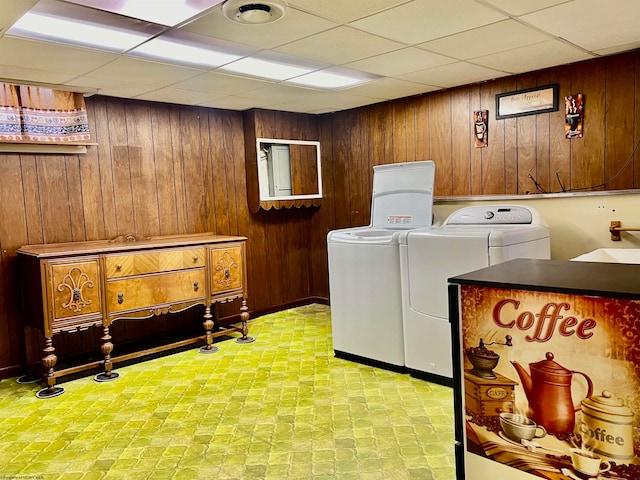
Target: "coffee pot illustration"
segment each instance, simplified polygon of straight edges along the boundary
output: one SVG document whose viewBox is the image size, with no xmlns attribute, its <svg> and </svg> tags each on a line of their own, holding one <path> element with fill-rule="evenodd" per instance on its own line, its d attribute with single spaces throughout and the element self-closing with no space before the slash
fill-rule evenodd
<svg viewBox="0 0 640 480">
<path fill-rule="evenodd" d="M 567 369 L 555 362 L 553 353 L 547 351 L 545 360 L 529 364 L 530 374 L 517 362 L 511 362 L 519 376 L 529 404 L 530 411 L 529 415 L 536 423 L 545 427 L 551 433 L 572 433 L 575 426 L 575 414 L 581 409 L 580 404 L 574 405 L 572 398 L 571 386 L 574 375 L 581 375 L 587 380 L 587 390 L 586 397 L 591 397 L 593 390 L 592 380 L 584 373 Z"/>
</svg>

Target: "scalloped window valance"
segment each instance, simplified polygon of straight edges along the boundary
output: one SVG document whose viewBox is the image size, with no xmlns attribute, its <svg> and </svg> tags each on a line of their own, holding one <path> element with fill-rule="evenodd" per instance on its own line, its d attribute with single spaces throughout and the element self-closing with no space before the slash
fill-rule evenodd
<svg viewBox="0 0 640 480">
<path fill-rule="evenodd" d="M 83 94 L 47 88 L 0 83 L 0 142 L 19 142 L 47 144 L 87 143 L 90 139 L 88 120 Z"/>
</svg>

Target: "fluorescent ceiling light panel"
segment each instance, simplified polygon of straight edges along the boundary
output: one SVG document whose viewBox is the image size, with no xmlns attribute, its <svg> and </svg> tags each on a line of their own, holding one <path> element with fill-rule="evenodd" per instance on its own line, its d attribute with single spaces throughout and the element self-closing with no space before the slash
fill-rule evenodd
<svg viewBox="0 0 640 480">
<path fill-rule="evenodd" d="M 306 86 L 320 88 L 329 89 L 344 88 L 369 81 L 370 79 L 355 78 L 351 76 L 323 71 L 317 71 L 288 80 L 287 83 L 293 83 Z"/>
<path fill-rule="evenodd" d="M 174 61 L 174 62 L 216 67 L 220 66 L 238 59 L 242 57 L 242 55 L 215 50 L 209 47 L 203 46 L 195 46 L 186 44 L 179 42 L 157 38 L 149 41 L 133 49 L 129 54 L 137 56 L 151 57 L 157 59 Z"/>
<path fill-rule="evenodd" d="M 315 69 L 276 61 L 265 60 L 252 57 L 247 57 L 224 66 L 220 67 L 221 70 L 247 75 L 280 81 L 303 75 Z"/>
<path fill-rule="evenodd" d="M 175 26 L 222 2 L 224 0 L 103 0 L 66 0 L 72 3 L 102 10 L 167 26 Z"/>
<path fill-rule="evenodd" d="M 104 26 L 89 22 L 71 19 L 64 19 L 56 16 L 30 11 L 21 18 L 9 29 L 8 34 L 37 39 L 57 41 L 63 43 L 96 47 L 115 52 L 123 52 L 141 43 L 150 38 L 149 34 L 142 34 L 111 26 Z"/>
</svg>

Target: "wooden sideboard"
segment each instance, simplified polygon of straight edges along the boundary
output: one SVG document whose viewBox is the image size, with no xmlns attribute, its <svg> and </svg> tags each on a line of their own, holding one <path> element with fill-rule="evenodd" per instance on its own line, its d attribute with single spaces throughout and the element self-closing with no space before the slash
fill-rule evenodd
<svg viewBox="0 0 640 480">
<path fill-rule="evenodd" d="M 45 338 L 41 359 L 46 386 L 36 394 L 41 398 L 56 396 L 64 392 L 64 388 L 56 385 L 56 377 L 101 366 L 104 370 L 94 378 L 98 381 L 107 381 L 119 377 L 112 369 L 113 363 L 204 340 L 201 353 L 217 351 L 212 338 L 235 331 L 243 335 L 237 342 L 246 343 L 253 341 L 247 334 L 248 313 L 246 279 L 246 237 L 199 234 L 155 237 L 139 239 L 131 235 L 108 240 L 22 246 L 17 252 L 20 264 L 22 303 L 25 329 L 34 329 Z M 162 314 L 180 312 L 197 305 L 204 305 L 204 335 L 112 358 L 113 345 L 110 330 L 111 323 L 119 319 L 146 319 Z M 94 326 L 102 327 L 101 348 L 103 360 L 56 371 L 54 336 L 62 332 L 76 332 Z M 212 313 L 212 305 L 237 299 L 241 299 L 239 326 L 228 325 L 225 329 L 215 323 Z"/>
</svg>

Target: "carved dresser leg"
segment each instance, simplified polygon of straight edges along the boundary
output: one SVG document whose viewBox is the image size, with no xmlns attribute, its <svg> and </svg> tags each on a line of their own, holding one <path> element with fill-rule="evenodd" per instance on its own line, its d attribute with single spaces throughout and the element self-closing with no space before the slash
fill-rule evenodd
<svg viewBox="0 0 640 480">
<path fill-rule="evenodd" d="M 213 344 L 212 338 L 213 340 L 212 332 L 214 325 L 213 317 L 211 311 L 211 306 L 207 305 L 205 309 L 204 319 L 203 326 L 205 330 L 206 336 L 205 341 L 205 345 L 199 349 L 199 353 L 207 354 L 216 352 L 220 349 Z"/>
<path fill-rule="evenodd" d="M 54 368 L 57 361 L 57 356 L 54 354 L 55 350 L 51 337 L 45 337 L 45 347 L 43 350 L 44 356 L 42 359 L 42 364 L 46 369 L 45 378 L 47 386 L 36 393 L 36 398 L 51 398 L 62 394 L 66 390 L 62 387 L 56 386 L 56 380 Z"/>
<path fill-rule="evenodd" d="M 108 326 L 104 326 L 103 331 L 103 335 L 101 338 L 102 342 L 101 347 L 101 351 L 104 357 L 104 372 L 101 373 L 94 376 L 94 380 L 100 382 L 105 382 L 117 379 L 120 375 L 116 372 L 112 372 L 112 368 L 111 353 L 113 349 L 113 343 L 111 343 L 111 337 Z"/>
<path fill-rule="evenodd" d="M 249 319 L 248 307 L 247 306 L 246 299 L 242 298 L 242 305 L 240 309 L 241 311 L 240 317 L 241 317 L 242 338 L 235 339 L 237 343 L 251 343 L 255 341 L 255 338 L 248 336 L 248 329 L 247 322 Z"/>
</svg>

